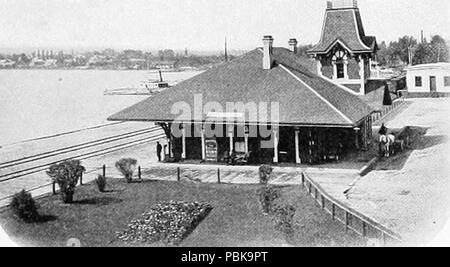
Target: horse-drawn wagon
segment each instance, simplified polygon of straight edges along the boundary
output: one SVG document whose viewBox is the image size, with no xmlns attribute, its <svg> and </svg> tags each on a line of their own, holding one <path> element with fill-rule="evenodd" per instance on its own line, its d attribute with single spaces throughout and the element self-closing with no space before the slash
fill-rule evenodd
<svg viewBox="0 0 450 267">
<path fill-rule="evenodd" d="M 381 156 L 389 157 L 403 151 L 411 146 L 412 142 L 411 128 L 408 126 L 403 128 L 399 131 L 395 133 L 380 136 L 379 147 L 379 151 Z"/>
</svg>

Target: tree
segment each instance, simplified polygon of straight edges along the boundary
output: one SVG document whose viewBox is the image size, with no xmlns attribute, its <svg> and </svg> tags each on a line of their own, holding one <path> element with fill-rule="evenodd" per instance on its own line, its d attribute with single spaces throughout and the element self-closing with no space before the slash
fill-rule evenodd
<svg viewBox="0 0 450 267">
<path fill-rule="evenodd" d="M 425 64 L 433 62 L 433 54 L 432 49 L 429 43 L 425 40 L 424 42 L 419 44 L 414 54 L 413 63 L 414 65 L 421 64 Z"/>
<path fill-rule="evenodd" d="M 165 58 L 164 51 L 163 50 L 159 50 L 158 52 L 158 56 L 159 60 L 163 61 Z"/>
<path fill-rule="evenodd" d="M 383 41 L 382 43 L 378 45 L 379 49 L 379 50 L 377 53 L 377 61 L 382 65 L 387 65 L 389 64 L 389 60 L 390 52 L 385 42 Z"/>
<path fill-rule="evenodd" d="M 174 60 L 176 58 L 176 54 L 175 54 L 174 50 L 170 49 L 164 49 L 166 50 L 162 50 L 158 51 L 158 56 L 161 61 L 166 60 Z"/>
<path fill-rule="evenodd" d="M 46 173 L 52 178 L 52 180 L 58 184 L 61 191 L 62 198 L 64 203 L 72 203 L 76 185 L 84 172 L 85 172 L 85 168 L 81 165 L 79 160 L 68 160 L 61 163 L 52 165 Z"/>
<path fill-rule="evenodd" d="M 389 86 L 386 82 L 385 86 L 383 102 L 383 105 L 387 106 L 391 106 L 393 102 L 392 101 L 391 94 L 389 88 Z"/>
<path fill-rule="evenodd" d="M 135 167 L 136 167 L 137 161 L 136 159 L 126 158 L 125 158 L 116 162 L 115 167 L 121 172 L 125 178 L 127 182 L 127 183 L 131 183 Z"/>
<path fill-rule="evenodd" d="M 39 217 L 38 208 L 40 207 L 32 197 L 32 195 L 24 190 L 21 191 L 21 192 L 14 195 L 10 204 L 11 209 L 16 216 L 21 219 L 28 223 L 37 221 Z"/>
<path fill-rule="evenodd" d="M 449 48 L 447 42 L 442 37 L 438 35 L 433 35 L 430 44 L 433 56 L 433 62 L 448 62 L 449 60 Z"/>
<path fill-rule="evenodd" d="M 391 42 L 389 46 L 389 51 L 390 49 L 391 53 L 390 59 L 393 60 L 397 59 L 402 61 L 403 63 L 412 64 L 412 60 L 416 49 L 418 45 L 417 41 L 414 37 L 410 36 L 405 36 L 401 38 L 396 42 Z"/>
<path fill-rule="evenodd" d="M 311 49 L 313 47 L 310 43 L 309 45 L 299 45 L 297 49 L 297 54 L 302 55 L 306 57 L 307 55 L 307 51 Z"/>
</svg>

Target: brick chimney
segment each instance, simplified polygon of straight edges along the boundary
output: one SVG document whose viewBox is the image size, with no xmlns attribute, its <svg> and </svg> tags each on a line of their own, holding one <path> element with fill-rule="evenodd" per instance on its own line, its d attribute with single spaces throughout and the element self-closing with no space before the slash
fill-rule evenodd
<svg viewBox="0 0 450 267">
<path fill-rule="evenodd" d="M 334 9 L 351 8 L 358 8 L 358 1 L 356 0 L 330 0 L 332 1 L 327 1 L 327 9 Z"/>
<path fill-rule="evenodd" d="M 274 38 L 273 40 L 272 36 L 267 35 L 269 36 L 264 36 L 263 41 L 264 46 L 263 47 L 263 69 L 265 70 L 269 70 L 272 68 L 273 62 L 273 44 Z"/>
<path fill-rule="evenodd" d="M 297 50 L 298 46 L 297 48 L 298 43 L 297 39 L 293 38 L 289 40 L 289 46 L 291 51 L 295 54 L 297 54 Z"/>
</svg>

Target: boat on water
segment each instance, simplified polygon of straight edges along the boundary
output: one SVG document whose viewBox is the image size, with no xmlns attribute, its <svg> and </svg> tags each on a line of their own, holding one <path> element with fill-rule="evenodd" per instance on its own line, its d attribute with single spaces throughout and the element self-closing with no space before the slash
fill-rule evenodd
<svg viewBox="0 0 450 267">
<path fill-rule="evenodd" d="M 138 86 L 134 87 L 125 88 L 109 89 L 105 90 L 104 95 L 152 95 L 157 94 L 164 90 L 173 86 L 177 83 L 175 82 L 170 83 L 163 80 L 162 73 L 159 69 L 159 80 L 152 80 L 150 79 L 145 81 L 141 81 Z"/>
</svg>

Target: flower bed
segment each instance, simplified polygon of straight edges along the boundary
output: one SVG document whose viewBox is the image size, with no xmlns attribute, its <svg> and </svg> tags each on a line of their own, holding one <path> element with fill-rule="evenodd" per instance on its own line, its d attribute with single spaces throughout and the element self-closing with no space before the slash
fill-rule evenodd
<svg viewBox="0 0 450 267">
<path fill-rule="evenodd" d="M 197 203 L 179 202 L 171 201 L 171 202 L 155 205 L 150 211 L 145 213 L 138 219 L 132 221 L 124 232 L 117 233 L 119 239 L 125 242 L 132 242 L 151 243 L 161 241 L 171 244 L 177 245 L 193 231 L 198 225 L 209 213 L 212 209 L 211 205 L 203 203 Z"/>
</svg>

